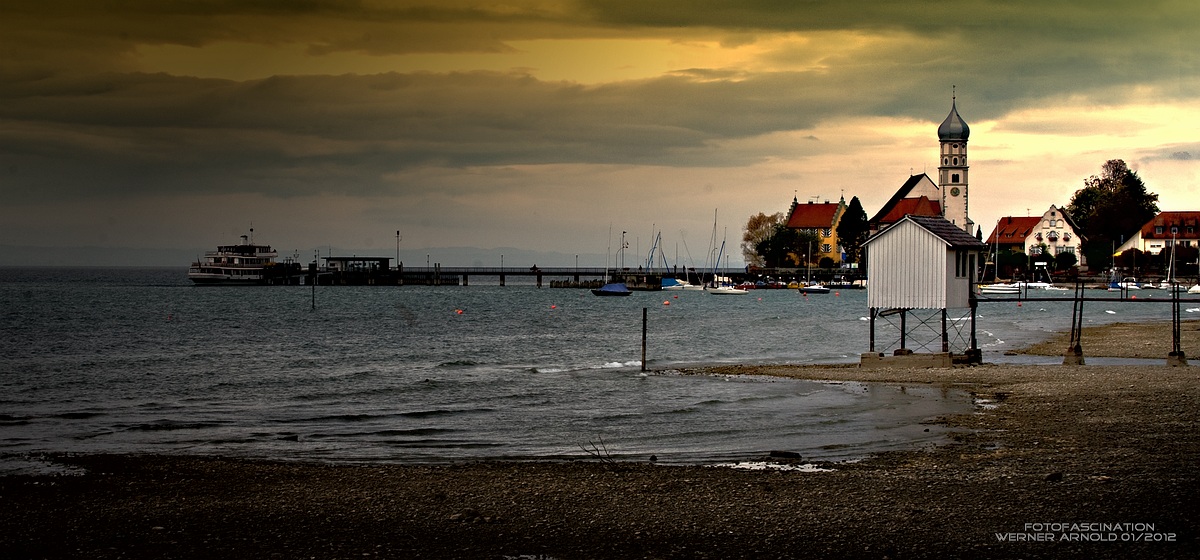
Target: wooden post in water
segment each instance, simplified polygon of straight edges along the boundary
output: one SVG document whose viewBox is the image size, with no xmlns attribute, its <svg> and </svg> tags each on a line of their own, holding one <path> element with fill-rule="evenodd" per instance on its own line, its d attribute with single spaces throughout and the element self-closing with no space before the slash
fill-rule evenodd
<svg viewBox="0 0 1200 560">
<path fill-rule="evenodd" d="M 641 358 L 641 371 L 643 372 L 647 371 L 646 361 L 647 347 L 647 326 L 648 308 L 644 306 L 642 316 L 642 335 Z"/>
</svg>

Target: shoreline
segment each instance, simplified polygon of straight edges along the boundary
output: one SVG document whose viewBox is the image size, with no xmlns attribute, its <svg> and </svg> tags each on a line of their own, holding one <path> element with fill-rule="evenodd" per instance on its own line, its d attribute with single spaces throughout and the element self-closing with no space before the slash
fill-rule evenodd
<svg viewBox="0 0 1200 560">
<path fill-rule="evenodd" d="M 1200 556 L 1200 516 L 1194 505 L 1200 496 L 1200 387 L 1191 368 L 1156 366 L 983 366 L 920 370 L 806 366 L 729 366 L 686 369 L 691 374 L 770 375 L 816 380 L 912 384 L 967 390 L 982 404 L 975 412 L 940 419 L 952 432 L 948 445 L 882 453 L 857 462 L 820 464 L 831 472 L 751 471 L 726 468 L 589 461 L 557 462 L 476 462 L 439 465 L 330 465 L 191 456 L 83 455 L 56 457 L 56 461 L 86 468 L 81 476 L 0 476 L 0 547 L 19 557 L 159 558 L 364 557 L 393 558 L 750 558 L 773 557 L 872 558 L 1179 558 Z M 1141 524 L 1141 531 L 1033 530 L 1076 523 Z"/>
</svg>

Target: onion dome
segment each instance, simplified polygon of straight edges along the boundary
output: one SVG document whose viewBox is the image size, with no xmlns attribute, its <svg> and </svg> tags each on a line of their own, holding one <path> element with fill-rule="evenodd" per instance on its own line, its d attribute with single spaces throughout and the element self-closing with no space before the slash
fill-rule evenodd
<svg viewBox="0 0 1200 560">
<path fill-rule="evenodd" d="M 968 126 L 959 115 L 957 111 L 955 102 L 952 100 L 952 108 L 949 114 L 938 129 L 938 136 L 941 141 L 951 141 L 956 140 L 963 141 L 967 141 L 970 132 Z"/>
</svg>

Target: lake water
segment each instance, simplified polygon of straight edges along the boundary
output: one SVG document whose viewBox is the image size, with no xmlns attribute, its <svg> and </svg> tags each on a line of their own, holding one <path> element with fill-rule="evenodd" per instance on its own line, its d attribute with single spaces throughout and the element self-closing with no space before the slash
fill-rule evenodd
<svg viewBox="0 0 1200 560">
<path fill-rule="evenodd" d="M 428 462 L 476 459 L 587 458 L 599 453 L 618 459 L 706 463 L 755 459 L 772 450 L 792 451 L 811 459 L 852 459 L 875 451 L 909 448 L 941 441 L 943 430 L 922 420 L 972 409 L 966 394 L 921 387 L 679 375 L 671 369 L 692 365 L 776 363 L 854 363 L 869 344 L 865 291 L 803 296 L 792 290 L 763 290 L 743 296 L 715 296 L 701 292 L 645 292 L 622 298 L 597 298 L 585 290 L 488 285 L 488 279 L 473 277 L 470 287 L 317 287 L 311 287 L 196 288 L 186 280 L 186 269 L 0 268 L 0 453 L 10 461 L 43 452 L 162 452 L 331 461 Z M 1070 302 L 983 303 L 976 330 L 987 362 L 1029 359 L 1005 357 L 1002 352 L 1070 327 Z M 1169 305 L 1114 301 L 1087 303 L 1085 324 L 1169 318 Z M 640 368 L 642 308 L 648 309 L 648 374 Z M 1200 300 L 1188 300 L 1188 311 L 1200 311 Z"/>
</svg>

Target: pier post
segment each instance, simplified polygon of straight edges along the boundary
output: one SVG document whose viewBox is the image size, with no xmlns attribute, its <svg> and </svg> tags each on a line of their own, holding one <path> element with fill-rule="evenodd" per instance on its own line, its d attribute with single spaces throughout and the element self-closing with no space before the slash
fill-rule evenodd
<svg viewBox="0 0 1200 560">
<path fill-rule="evenodd" d="M 462 276 L 463 284 L 461 285 L 465 286 L 469 286 L 469 277 L 465 272 Z"/>
<path fill-rule="evenodd" d="M 539 272 L 536 276 L 536 287 L 538 288 L 542 288 L 543 279 L 543 275 Z"/>
<path fill-rule="evenodd" d="M 499 285 L 503 287 L 504 285 L 505 287 L 505 276 L 502 270 L 499 275 Z"/>
<path fill-rule="evenodd" d="M 646 359 L 647 349 L 647 336 L 648 308 L 644 307 L 642 315 L 642 335 L 641 358 L 641 371 L 643 372 L 647 371 Z"/>
<path fill-rule="evenodd" d="M 1073 301 L 1073 306 L 1070 343 L 1063 360 L 1063 365 L 1085 365 L 1085 360 L 1081 342 L 1083 315 L 1083 287 L 1082 282 L 1077 281 Z"/>
<path fill-rule="evenodd" d="M 949 352 L 949 341 L 947 329 L 947 309 L 943 308 L 941 311 L 941 324 L 942 346 L 942 352 Z"/>
<path fill-rule="evenodd" d="M 1185 354 L 1181 347 L 1181 336 L 1180 329 L 1181 325 L 1180 306 L 1180 294 L 1177 283 L 1172 283 L 1171 287 L 1172 297 L 1172 351 L 1168 352 L 1167 361 L 1167 366 L 1187 366 L 1188 364 Z"/>
<path fill-rule="evenodd" d="M 869 352 L 875 352 L 875 323 L 878 312 L 878 308 L 870 308 L 869 313 Z"/>
</svg>

